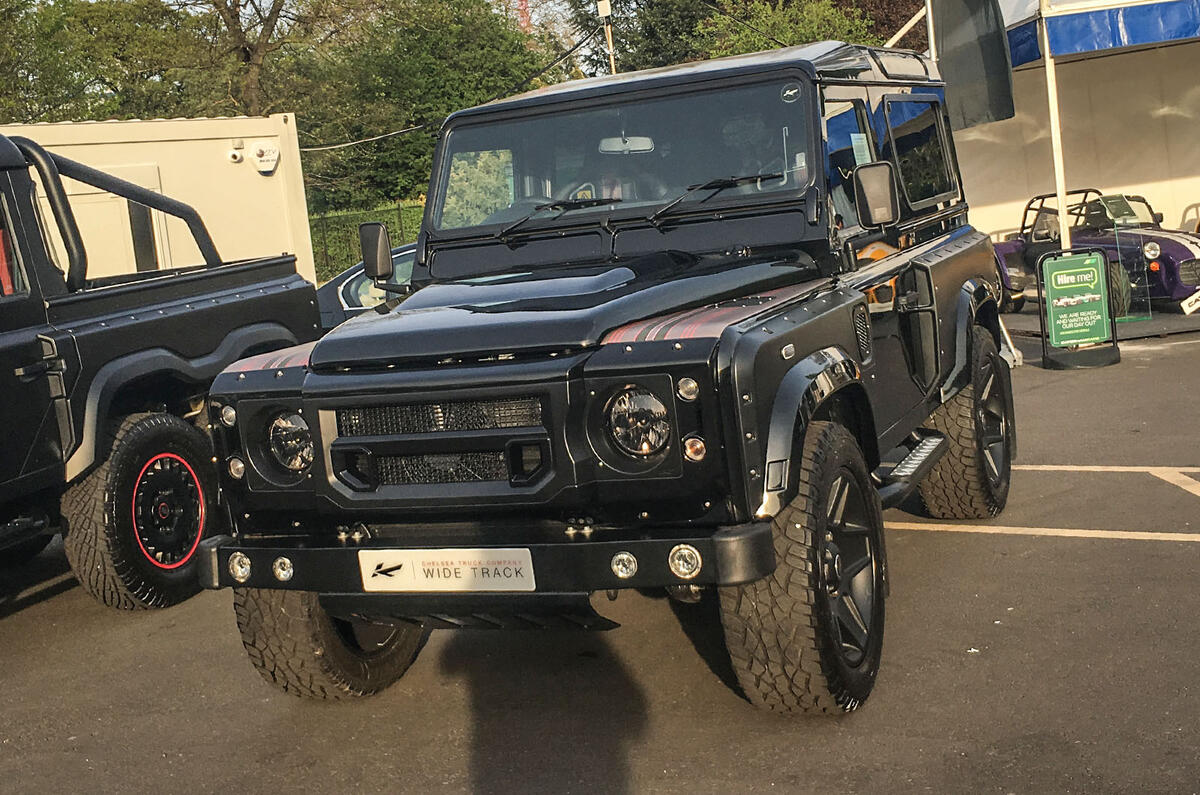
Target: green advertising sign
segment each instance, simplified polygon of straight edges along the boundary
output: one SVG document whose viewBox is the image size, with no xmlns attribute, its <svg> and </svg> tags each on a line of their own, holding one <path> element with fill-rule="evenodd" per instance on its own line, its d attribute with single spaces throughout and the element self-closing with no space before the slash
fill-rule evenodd
<svg viewBox="0 0 1200 795">
<path fill-rule="evenodd" d="M 1111 339 L 1108 290 L 1101 255 L 1094 253 L 1079 253 L 1046 258 L 1042 263 L 1047 332 L 1051 346 L 1062 348 L 1105 342 Z"/>
</svg>

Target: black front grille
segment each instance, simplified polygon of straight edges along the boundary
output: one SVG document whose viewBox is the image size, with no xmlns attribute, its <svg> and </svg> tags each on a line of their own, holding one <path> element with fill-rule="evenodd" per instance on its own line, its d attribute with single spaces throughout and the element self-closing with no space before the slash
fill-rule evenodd
<svg viewBox="0 0 1200 795">
<path fill-rule="evenodd" d="M 1183 284 L 1194 285 L 1200 285 L 1200 260 L 1192 259 L 1180 263 L 1178 267 L 1180 280 Z"/>
<path fill-rule="evenodd" d="M 338 436 L 381 436 L 438 432 L 452 432 L 490 430 L 542 426 L 542 407 L 540 399 L 533 397 L 508 399 L 460 401 L 346 408 L 337 410 Z"/>
<path fill-rule="evenodd" d="M 359 456 L 355 466 L 374 480 L 377 485 L 394 486 L 410 485 L 507 481 L 509 476 L 505 452 L 464 452 L 460 453 L 390 456 Z"/>
<path fill-rule="evenodd" d="M 853 315 L 853 320 L 861 361 L 866 361 L 872 356 L 872 342 L 870 321 L 867 309 L 860 305 L 855 308 Z"/>
</svg>

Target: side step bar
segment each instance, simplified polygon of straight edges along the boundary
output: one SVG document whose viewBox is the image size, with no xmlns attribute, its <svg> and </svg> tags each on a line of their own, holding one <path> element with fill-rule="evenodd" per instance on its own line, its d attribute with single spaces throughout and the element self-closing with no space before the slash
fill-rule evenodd
<svg viewBox="0 0 1200 795">
<path fill-rule="evenodd" d="M 882 484 L 877 488 L 883 509 L 897 507 L 909 497 L 949 447 L 947 439 L 939 432 L 920 428 L 914 435 L 908 455 L 891 469 L 880 473 L 879 478 Z"/>
</svg>

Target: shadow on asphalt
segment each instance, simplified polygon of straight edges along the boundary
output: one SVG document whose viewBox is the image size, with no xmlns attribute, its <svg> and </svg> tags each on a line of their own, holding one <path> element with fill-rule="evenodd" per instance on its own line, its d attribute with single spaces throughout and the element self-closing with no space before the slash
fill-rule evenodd
<svg viewBox="0 0 1200 795">
<path fill-rule="evenodd" d="M 727 687 L 740 697 L 744 696 L 730 661 L 724 638 L 720 617 L 719 596 L 711 589 L 706 589 L 700 602 L 693 604 L 680 603 L 672 600 L 670 604 L 671 609 L 688 639 L 700 657 L 714 675 Z"/>
<path fill-rule="evenodd" d="M 0 568 L 0 620 L 77 587 L 78 582 L 71 573 L 60 539 L 55 539 L 48 548 L 31 560 L 18 565 Z"/>
<path fill-rule="evenodd" d="M 578 791 L 633 792 L 629 753 L 642 743 L 647 730 L 646 697 L 601 633 L 548 632 L 497 632 L 458 630 L 442 651 L 441 672 L 461 680 L 471 704 L 470 788 L 473 793 Z"/>
</svg>

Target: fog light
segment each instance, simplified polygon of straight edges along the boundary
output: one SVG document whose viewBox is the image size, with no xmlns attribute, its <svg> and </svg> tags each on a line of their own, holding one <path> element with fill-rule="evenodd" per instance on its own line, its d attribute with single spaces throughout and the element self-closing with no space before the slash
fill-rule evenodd
<svg viewBox="0 0 1200 795">
<path fill-rule="evenodd" d="M 678 380 L 677 391 L 680 398 L 685 401 L 693 401 L 698 397 L 699 391 L 699 385 L 695 380 L 689 377 L 685 377 Z"/>
<path fill-rule="evenodd" d="M 251 561 L 244 553 L 236 552 L 230 556 L 228 563 L 228 568 L 231 575 L 237 582 L 242 583 L 247 582 L 251 574 Z"/>
<path fill-rule="evenodd" d="M 275 559 L 273 563 L 272 570 L 275 577 L 278 581 L 285 582 L 291 580 L 294 574 L 294 568 L 292 562 L 286 557 L 281 556 Z"/>
<path fill-rule="evenodd" d="M 220 411 L 220 421 L 227 427 L 232 427 L 236 424 L 237 418 L 237 413 L 235 408 L 230 405 L 224 405 Z"/>
<path fill-rule="evenodd" d="M 228 462 L 228 470 L 230 475 L 235 479 L 240 480 L 244 477 L 245 471 L 245 464 L 241 459 L 235 456 L 230 458 Z"/>
<path fill-rule="evenodd" d="M 668 556 L 669 567 L 673 574 L 682 579 L 692 579 L 700 572 L 702 565 L 701 555 L 695 547 L 687 544 L 680 544 L 672 548 Z"/>
<path fill-rule="evenodd" d="M 699 462 L 706 456 L 706 446 L 704 440 L 698 437 L 690 437 L 684 440 L 684 446 L 685 454 L 689 460 Z"/>
<path fill-rule="evenodd" d="M 618 578 L 623 579 L 628 579 L 632 577 L 636 574 L 638 567 L 637 559 L 633 554 L 626 551 L 620 551 L 613 556 L 611 560 L 611 569 Z"/>
</svg>

